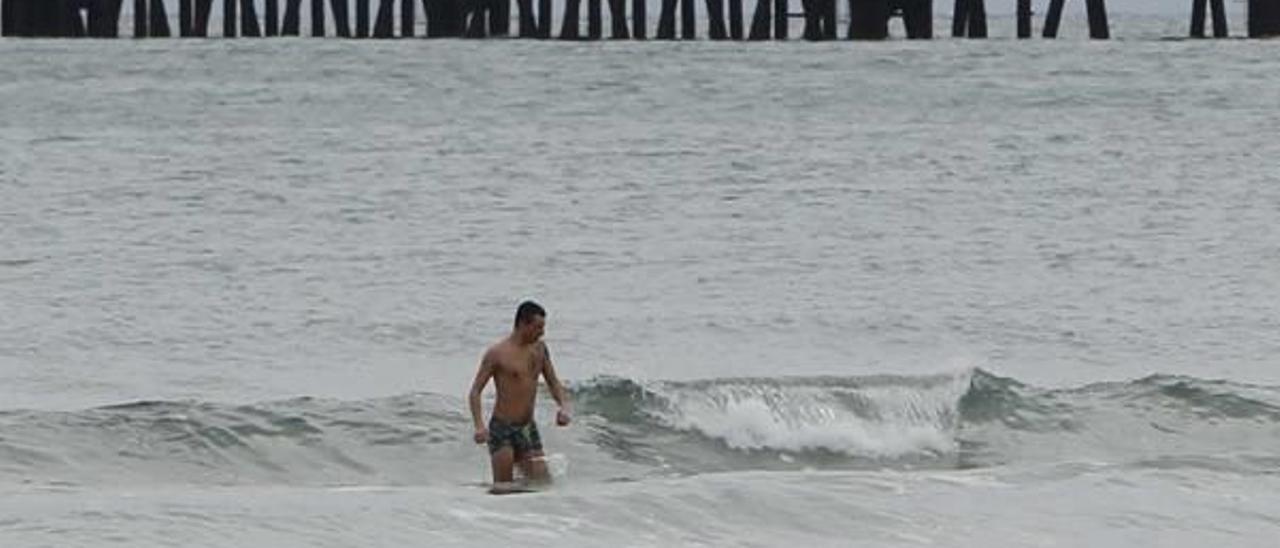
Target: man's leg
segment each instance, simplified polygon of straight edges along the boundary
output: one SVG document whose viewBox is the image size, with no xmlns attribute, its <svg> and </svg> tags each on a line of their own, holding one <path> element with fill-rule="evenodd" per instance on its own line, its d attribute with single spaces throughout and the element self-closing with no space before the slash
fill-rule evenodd
<svg viewBox="0 0 1280 548">
<path fill-rule="evenodd" d="M 491 459 L 494 483 L 510 483 L 513 479 L 514 449 L 508 446 L 500 449 L 496 452 L 492 454 Z"/>
<path fill-rule="evenodd" d="M 540 450 L 535 450 L 522 454 L 518 464 L 521 470 L 527 480 L 535 483 L 548 483 L 551 479 L 547 467 L 544 453 Z"/>
</svg>

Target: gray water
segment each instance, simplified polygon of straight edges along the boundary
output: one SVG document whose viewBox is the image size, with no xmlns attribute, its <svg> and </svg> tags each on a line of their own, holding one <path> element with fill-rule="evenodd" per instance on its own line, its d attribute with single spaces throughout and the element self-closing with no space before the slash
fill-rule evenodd
<svg viewBox="0 0 1280 548">
<path fill-rule="evenodd" d="M 1273 228 L 1280 213 L 1280 49 L 1268 41 L 1157 41 L 1184 21 L 1117 18 L 1134 39 L 786 44 L 400 41 L 0 41 L 0 546 L 246 546 L 629 545 L 1272 546 L 1280 530 L 1279 240 Z M 472 445 L 462 398 L 484 346 L 506 333 L 516 303 L 529 296 L 549 308 L 548 345 L 579 406 L 574 427 L 543 431 L 559 481 L 551 491 L 522 497 L 486 497 L 484 452 Z"/>
</svg>

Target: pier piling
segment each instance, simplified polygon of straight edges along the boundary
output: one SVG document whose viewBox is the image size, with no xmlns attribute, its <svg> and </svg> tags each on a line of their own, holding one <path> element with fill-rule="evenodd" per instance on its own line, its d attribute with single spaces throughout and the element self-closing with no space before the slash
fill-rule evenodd
<svg viewBox="0 0 1280 548">
<path fill-rule="evenodd" d="M 241 30 L 244 37 L 261 37 L 262 33 L 255 6 L 252 0 L 242 0 L 241 5 Z"/>
<path fill-rule="evenodd" d="M 849 0 L 849 12 L 848 37 L 852 40 L 882 40 L 888 38 L 888 26 L 890 10 L 887 0 Z"/>
<path fill-rule="evenodd" d="M 282 36 L 291 36 L 296 37 L 300 35 L 300 18 L 301 4 L 302 0 L 286 0 L 286 5 L 284 15 L 282 22 L 281 33 Z"/>
<path fill-rule="evenodd" d="M 632 21 L 633 25 L 632 32 L 632 36 L 639 41 L 647 38 L 647 11 L 646 0 L 633 0 L 632 7 Z"/>
<path fill-rule="evenodd" d="M 630 39 L 630 34 L 627 25 L 626 4 L 626 0 L 609 0 L 611 31 L 611 39 Z"/>
<path fill-rule="evenodd" d="M 236 2 L 228 0 L 222 0 L 224 9 L 223 14 L 223 37 L 228 38 L 233 38 L 237 36 L 237 31 L 238 7 Z"/>
<path fill-rule="evenodd" d="M 1029 39 L 1032 35 L 1032 22 L 1033 14 L 1031 4 L 1031 0 L 1017 0 L 1016 14 L 1017 20 L 1017 37 L 1020 39 Z"/>
<path fill-rule="evenodd" d="M 1280 0 L 1248 0 L 1247 6 L 1248 14 L 1247 30 L 1249 38 L 1260 38 L 1280 36 Z"/>
<path fill-rule="evenodd" d="M 772 0 L 757 0 L 748 37 L 748 41 L 769 40 L 773 16 L 772 15 Z"/>
<path fill-rule="evenodd" d="M 733 40 L 740 40 L 744 39 L 743 14 L 743 7 L 742 0 L 728 0 L 728 14 L 729 20 L 728 22 L 730 38 Z"/>
<path fill-rule="evenodd" d="M 402 0 L 401 5 L 400 17 L 401 33 L 401 37 L 414 37 L 416 33 L 415 31 L 416 21 L 415 0 Z M 335 23 L 338 27 L 337 31 L 340 36 L 348 36 L 349 32 L 342 29 L 345 24 L 338 21 L 338 16 L 335 9 Z M 346 0 L 339 0 L 344 3 Z"/>
<path fill-rule="evenodd" d="M 326 34 L 326 22 L 324 6 L 324 0 L 311 0 L 310 6 L 311 34 L 312 37 L 324 37 Z"/>
<path fill-rule="evenodd" d="M 134 0 L 134 14 L 133 21 L 134 19 L 133 34 L 134 38 L 144 38 L 149 36 L 149 27 L 148 0 Z"/>
<path fill-rule="evenodd" d="M 603 36 L 603 8 L 601 0 L 587 0 L 588 4 L 588 38 L 592 40 L 600 40 Z"/>
</svg>

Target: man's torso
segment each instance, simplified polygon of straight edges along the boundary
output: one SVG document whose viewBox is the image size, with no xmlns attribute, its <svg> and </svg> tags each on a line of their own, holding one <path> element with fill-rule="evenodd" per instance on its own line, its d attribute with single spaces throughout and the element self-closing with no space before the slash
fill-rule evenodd
<svg viewBox="0 0 1280 548">
<path fill-rule="evenodd" d="M 493 416 L 513 424 L 523 424 L 532 421 L 538 378 L 542 371 L 545 353 L 544 344 L 540 341 L 523 347 L 510 341 L 504 341 L 494 346 L 491 352 L 493 373 L 497 394 Z"/>
</svg>

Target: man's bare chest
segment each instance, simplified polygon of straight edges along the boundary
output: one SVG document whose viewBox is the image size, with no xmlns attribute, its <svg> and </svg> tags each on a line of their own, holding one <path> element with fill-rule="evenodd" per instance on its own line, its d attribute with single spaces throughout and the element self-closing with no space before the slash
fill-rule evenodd
<svg viewBox="0 0 1280 548">
<path fill-rule="evenodd" d="M 495 374 L 504 377 L 514 380 L 521 379 L 521 380 L 534 378 L 538 375 L 540 362 L 531 355 L 517 355 L 505 356 L 498 361 L 495 368 Z"/>
</svg>

